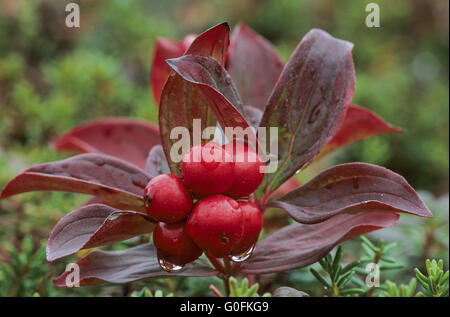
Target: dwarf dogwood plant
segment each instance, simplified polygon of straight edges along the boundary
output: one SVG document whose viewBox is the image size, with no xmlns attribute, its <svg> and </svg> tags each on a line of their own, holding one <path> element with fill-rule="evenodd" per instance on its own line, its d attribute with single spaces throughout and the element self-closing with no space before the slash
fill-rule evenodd
<svg viewBox="0 0 450 317">
<path fill-rule="evenodd" d="M 190 277 L 249 275 L 277 272 L 299 268 L 317 262 L 338 244 L 371 231 L 393 226 L 402 212 L 424 217 L 433 216 L 416 193 L 403 177 L 383 167 L 362 163 L 348 163 L 329 168 L 302 186 L 292 177 L 311 163 L 341 147 L 367 137 L 399 131 L 368 110 L 352 104 L 355 82 L 351 43 L 337 39 L 322 30 L 314 29 L 306 34 L 285 65 L 271 44 L 242 24 L 237 25 L 230 37 L 228 24 L 222 23 L 195 37 L 189 36 L 181 42 L 165 39 L 157 41 L 152 63 L 151 88 L 159 110 L 159 127 L 144 121 L 122 118 L 111 118 L 94 121 L 76 127 L 56 139 L 52 144 L 55 150 L 83 153 L 64 160 L 36 165 L 29 168 L 8 183 L 1 193 L 1 199 L 29 191 L 63 191 L 86 194 L 92 197 L 87 203 L 63 217 L 51 232 L 47 247 L 47 260 L 53 261 L 81 250 L 98 247 L 150 233 L 156 228 L 156 221 L 145 212 L 144 189 L 149 181 L 162 174 L 172 174 L 182 178 L 181 162 L 171 159 L 171 148 L 179 141 L 170 134 L 175 127 L 183 127 L 188 130 L 193 144 L 194 119 L 198 119 L 202 127 L 253 127 L 266 128 L 265 145 L 267 152 L 272 141 L 278 144 L 278 166 L 272 173 L 266 173 L 261 183 L 249 198 L 264 213 L 270 207 L 281 208 L 296 222 L 283 228 L 257 243 L 251 255 L 245 261 L 233 262 L 228 258 L 202 257 L 177 271 L 169 272 L 160 267 L 155 246 L 149 243 L 118 251 L 95 250 L 78 260 L 81 286 L 102 283 L 127 283 L 142 279 L 181 276 Z M 66 287 L 65 280 L 68 272 L 64 272 L 53 281 L 58 287 Z M 272 132 L 271 127 L 278 127 L 276 135 Z"/>
</svg>

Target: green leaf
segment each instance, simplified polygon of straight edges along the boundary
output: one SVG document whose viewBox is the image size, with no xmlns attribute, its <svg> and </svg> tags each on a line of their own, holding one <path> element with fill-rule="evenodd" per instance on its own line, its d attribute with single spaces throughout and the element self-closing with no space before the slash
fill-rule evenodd
<svg viewBox="0 0 450 317">
<path fill-rule="evenodd" d="M 339 281 L 337 283 L 338 287 L 341 288 L 345 286 L 352 278 L 356 273 L 355 271 L 350 271 L 345 274 L 341 275 Z"/>
<path fill-rule="evenodd" d="M 361 264 L 359 260 L 357 261 L 355 261 L 347 265 L 342 269 L 341 274 L 344 274 L 348 272 L 357 266 Z"/>
<path fill-rule="evenodd" d="M 387 270 L 398 269 L 403 268 L 405 266 L 402 264 L 384 264 L 379 266 L 381 272 L 382 271 Z"/>
<path fill-rule="evenodd" d="M 239 297 L 239 292 L 237 284 L 237 280 L 233 277 L 230 277 L 229 280 L 230 296 L 233 297 Z"/>
<path fill-rule="evenodd" d="M 243 294 L 244 297 L 252 297 L 256 294 L 259 287 L 259 285 L 258 284 L 254 284 L 253 286 L 244 293 Z"/>
<path fill-rule="evenodd" d="M 310 269 L 310 270 L 312 274 L 316 277 L 316 279 L 320 282 L 326 287 L 329 289 L 331 289 L 332 288 L 330 283 L 329 282 L 325 280 L 325 278 L 321 275 L 313 268 Z"/>
<path fill-rule="evenodd" d="M 332 272 L 337 272 L 339 268 L 340 271 L 340 263 L 342 259 L 343 255 L 342 247 L 340 246 L 339 246 L 336 252 L 336 254 L 332 264 Z M 337 277 L 337 274 L 335 274 L 334 278 Z"/>
<path fill-rule="evenodd" d="M 417 285 L 417 280 L 414 278 L 412 278 L 409 283 L 407 288 L 406 295 L 408 297 L 412 297 L 416 289 Z"/>
<path fill-rule="evenodd" d="M 364 245 L 368 247 L 370 249 L 375 253 L 379 252 L 379 248 L 374 245 L 371 241 L 364 236 L 360 236 L 360 238 L 362 241 L 362 245 Z"/>
<path fill-rule="evenodd" d="M 349 288 L 351 289 L 347 289 L 340 291 L 341 296 L 342 295 L 358 295 L 365 294 L 366 292 L 366 290 L 359 288 Z"/>
</svg>

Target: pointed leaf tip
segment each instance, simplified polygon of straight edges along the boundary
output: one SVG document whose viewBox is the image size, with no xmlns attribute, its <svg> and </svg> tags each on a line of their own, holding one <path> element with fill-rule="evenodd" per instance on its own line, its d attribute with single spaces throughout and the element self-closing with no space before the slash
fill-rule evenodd
<svg viewBox="0 0 450 317">
<path fill-rule="evenodd" d="M 267 40 L 258 34 L 243 23 L 239 23 L 234 29 L 230 41 L 230 46 L 228 54 L 227 69 L 235 82 L 244 104 L 249 105 L 264 111 L 268 98 L 278 79 L 283 68 L 284 64 L 275 47 Z"/>
<path fill-rule="evenodd" d="M 109 244 L 131 238 L 140 235 L 152 232 L 155 227 L 156 223 L 149 218 L 146 214 L 132 211 L 126 211 L 120 210 L 101 204 L 91 204 L 74 210 L 60 219 L 53 229 L 48 241 L 47 248 L 47 260 L 51 262 L 62 257 L 72 254 L 82 249 L 87 249 Z"/>
<path fill-rule="evenodd" d="M 133 206 L 138 210 L 143 209 L 143 201 L 142 197 L 144 189 L 150 179 L 149 175 L 142 170 L 135 166 L 126 162 L 107 155 L 97 154 L 81 154 L 65 160 L 41 164 L 33 166 L 23 172 L 10 181 L 3 190 L 0 198 L 4 198 L 18 194 L 33 191 L 62 191 L 86 194 L 95 196 Z"/>
<path fill-rule="evenodd" d="M 379 135 L 390 133 L 399 133 L 403 130 L 390 124 L 385 121 L 380 117 L 367 109 L 354 105 L 349 106 L 343 122 L 334 136 L 324 147 L 315 159 L 316 160 L 344 146 L 351 144 L 360 140 Z"/>
<path fill-rule="evenodd" d="M 374 212 L 351 214 L 340 214 L 321 223 L 307 225 L 303 224 L 291 224 L 276 232 L 260 242 L 257 243 L 254 253 L 243 265 L 241 272 L 244 274 L 262 274 L 278 272 L 300 268 L 314 263 L 319 260 L 331 251 L 338 244 L 363 234 L 376 230 L 393 226 L 398 219 L 398 215 L 393 212 Z"/>
<path fill-rule="evenodd" d="M 307 33 L 295 50 L 283 70 L 270 97 L 262 119 L 260 125 L 268 131 L 266 140 L 278 140 L 278 166 L 276 172 L 268 174 L 257 192 L 258 197 L 271 193 L 310 161 L 333 136 L 342 122 L 347 108 L 353 97 L 355 80 L 353 63 L 351 55 L 352 43 L 334 38 L 326 32 L 315 29 Z M 269 127 L 278 127 L 277 136 L 272 136 Z M 271 142 L 266 142 L 268 151 Z"/>
<path fill-rule="evenodd" d="M 208 102 L 223 130 L 228 132 L 228 128 L 242 127 L 242 135 L 237 135 L 235 139 L 243 139 L 247 136 L 250 143 L 256 142 L 256 135 L 244 116 L 244 111 L 241 99 L 231 78 L 224 68 L 218 62 L 211 58 L 203 56 L 186 55 L 180 58 L 171 60 L 170 62 L 174 71 L 185 80 L 192 84 L 198 86 Z"/>
<path fill-rule="evenodd" d="M 170 153 L 171 146 L 180 140 L 170 138 L 170 133 L 174 127 L 185 127 L 189 128 L 190 142 L 191 147 L 194 143 L 193 134 L 193 119 L 199 119 L 201 123 L 201 131 L 207 127 L 216 126 L 217 120 L 209 106 L 208 102 L 200 88 L 186 81 L 174 72 L 168 78 L 163 90 L 161 97 L 159 116 L 159 126 L 163 148 L 166 155 L 171 172 L 176 175 L 180 175 L 180 170 L 179 165 L 181 160 L 172 160 Z M 189 55 L 204 56 L 208 56 L 216 60 L 220 65 L 224 65 L 229 43 L 229 27 L 227 23 L 222 23 L 202 33 L 195 38 L 185 53 Z M 172 64 L 166 62 L 165 64 L 169 69 Z"/>
<path fill-rule="evenodd" d="M 364 163 L 347 163 L 330 168 L 320 174 L 303 186 L 290 192 L 278 199 L 270 202 L 269 206 L 281 208 L 297 221 L 303 223 L 314 223 L 323 221 L 340 213 L 346 213 L 367 212 L 375 210 L 390 212 L 401 212 L 408 213 L 423 217 L 432 217 L 431 212 L 425 205 L 420 197 L 401 175 L 382 167 Z"/>
</svg>

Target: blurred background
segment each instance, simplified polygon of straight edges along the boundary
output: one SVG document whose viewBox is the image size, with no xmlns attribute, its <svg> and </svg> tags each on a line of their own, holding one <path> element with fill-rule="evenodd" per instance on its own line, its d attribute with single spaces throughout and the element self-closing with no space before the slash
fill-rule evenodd
<svg viewBox="0 0 450 317">
<path fill-rule="evenodd" d="M 65 28 L 65 6 L 69 1 L 31 0 L 0 0 L 0 189 L 10 179 L 30 165 L 67 157 L 48 148 L 51 139 L 75 125 L 97 118 L 116 116 L 139 117 L 156 123 L 157 113 L 149 88 L 150 62 L 156 37 L 166 37 L 181 40 L 187 33 L 198 33 L 225 20 L 232 26 L 242 21 L 271 41 L 286 61 L 304 34 L 311 28 L 322 28 L 334 36 L 354 43 L 353 55 L 356 71 L 356 90 L 354 103 L 369 108 L 391 123 L 404 129 L 403 134 L 381 136 L 354 144 L 336 153 L 327 164 L 360 161 L 383 165 L 403 175 L 422 195 L 436 216 L 433 220 L 412 219 L 404 216 L 397 227 L 371 235 L 373 239 L 395 240 L 400 244 L 398 255 L 406 267 L 391 274 L 402 282 L 412 276 L 412 268 L 420 265 L 426 257 L 441 257 L 448 263 L 449 93 L 448 20 L 449 2 L 444 0 L 421 0 L 375 1 L 380 7 L 380 28 L 368 28 L 365 24 L 367 1 L 299 0 L 187 0 L 169 1 L 119 0 L 97 1 L 84 0 L 72 1 L 80 4 L 81 28 Z M 64 263 L 45 264 L 45 244 L 52 227 L 60 217 L 76 207 L 87 198 L 80 195 L 41 192 L 22 195 L 0 202 L 0 296 L 127 295 L 131 286 L 99 286 L 73 290 L 56 290 L 50 279 L 64 270 Z M 149 287 L 175 290 L 177 295 L 196 296 L 210 295 L 207 286 L 215 279 L 173 279 L 142 282 Z M 264 289 L 270 291 L 275 285 L 288 285 L 316 294 L 321 294 L 308 270 L 302 269 L 266 278 L 260 281 Z M 344 245 L 349 257 L 359 252 L 357 242 Z M 126 243 L 113 248 L 126 247 Z"/>
</svg>

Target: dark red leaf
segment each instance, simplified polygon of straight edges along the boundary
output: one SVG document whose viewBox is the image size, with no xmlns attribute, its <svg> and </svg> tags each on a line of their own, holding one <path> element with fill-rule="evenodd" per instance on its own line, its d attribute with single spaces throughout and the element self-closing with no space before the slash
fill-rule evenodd
<svg viewBox="0 0 450 317">
<path fill-rule="evenodd" d="M 190 143 L 185 147 L 188 149 L 195 144 L 201 142 L 193 133 L 194 127 L 194 119 L 199 119 L 199 130 L 203 132 L 205 128 L 212 126 L 216 126 L 217 120 L 200 88 L 184 80 L 173 71 L 164 86 L 161 98 L 159 116 L 159 125 L 163 147 L 172 174 L 181 175 L 179 166 L 183 153 L 178 152 L 178 160 L 174 159 L 170 152 L 173 145 L 180 141 L 180 136 L 176 135 L 171 138 L 172 129 L 178 127 L 187 127 L 190 138 Z M 196 37 L 185 54 L 206 56 L 210 56 L 223 65 L 229 42 L 229 27 L 225 22 L 208 30 Z"/>
<path fill-rule="evenodd" d="M 118 251 L 108 251 L 96 250 L 92 252 L 78 261 L 80 276 L 80 285 L 83 286 L 97 284 L 107 282 L 107 283 L 122 284 L 144 279 L 171 277 L 204 277 L 217 275 L 218 272 L 207 266 L 196 263 L 191 263 L 185 266 L 181 271 L 169 273 L 160 268 L 156 254 L 156 250 L 154 246 L 150 244 L 146 244 L 124 250 Z M 65 279 L 69 277 L 70 271 L 64 273 L 54 280 L 54 284 L 59 287 L 67 287 Z"/>
<path fill-rule="evenodd" d="M 155 177 L 162 174 L 170 174 L 170 170 L 168 164 L 164 151 L 161 145 L 155 145 L 151 150 L 148 156 L 145 169 L 151 178 Z"/>
<path fill-rule="evenodd" d="M 230 77 L 224 68 L 212 58 L 201 56 L 186 55 L 179 58 L 168 60 L 168 64 L 185 80 L 197 85 L 201 88 L 211 107 L 216 115 L 219 122 L 223 128 L 228 127 L 238 127 L 247 128 L 249 125 L 243 116 L 243 110 L 242 103 L 235 87 Z"/>
<path fill-rule="evenodd" d="M 124 204 L 113 200 L 106 200 L 102 198 L 98 197 L 92 197 L 83 204 L 80 206 L 85 206 L 95 204 L 100 204 L 109 206 L 116 209 L 125 210 L 131 210 L 143 212 L 146 212 L 145 206 L 136 206 Z"/>
<path fill-rule="evenodd" d="M 149 218 L 146 214 L 132 211 L 125 211 L 112 208 L 105 205 L 98 204 L 94 204 L 78 208 L 61 218 L 52 231 L 47 244 L 47 261 L 53 261 L 57 259 L 74 253 L 82 249 L 86 249 L 101 246 L 128 239 L 133 237 L 152 232 L 155 227 L 156 223 Z"/>
<path fill-rule="evenodd" d="M 177 73 L 186 80 L 198 85 L 210 87 L 227 98 L 229 102 L 243 113 L 242 102 L 235 86 L 229 75 L 223 67 L 215 60 L 209 57 L 192 55 L 185 55 L 181 57 L 167 60 L 167 62 L 172 68 Z"/>
<path fill-rule="evenodd" d="M 295 176 L 293 176 L 285 182 L 271 194 L 270 198 L 275 198 L 280 197 L 300 187 L 301 185 L 300 181 L 295 178 Z"/>
<path fill-rule="evenodd" d="M 101 153 L 113 156 L 127 161 L 136 165 L 141 168 L 144 168 L 147 156 L 150 149 L 155 145 L 161 143 L 160 139 L 158 127 L 147 122 L 133 119 L 113 118 L 109 118 L 90 122 L 76 127 L 67 132 L 52 142 L 54 150 L 63 151 L 95 153 Z"/>
<path fill-rule="evenodd" d="M 100 154 L 82 154 L 60 161 L 41 164 L 33 166 L 22 173 L 8 183 L 0 195 L 0 199 L 25 192 L 50 190 L 57 191 L 63 191 L 87 194 L 118 202 L 123 204 L 140 207 L 143 207 L 143 190 L 151 178 L 144 171 L 126 162 L 113 157 Z"/>
<path fill-rule="evenodd" d="M 244 106 L 244 116 L 247 120 L 250 125 L 256 130 L 258 127 L 262 117 L 263 113 L 261 110 L 252 106 Z"/>
<path fill-rule="evenodd" d="M 326 143 L 330 140 L 337 130 L 344 117 L 347 105 L 351 102 L 354 90 L 354 70 L 351 55 L 352 43 L 336 39 L 321 30 L 314 29 L 307 33 L 294 52 L 284 69 L 271 96 L 260 124 L 267 129 L 266 143 L 267 151 L 272 141 L 278 140 L 278 169 L 273 173 L 267 173 L 264 181 L 257 192 L 258 196 L 268 195 L 276 189 L 315 156 Z M 270 135 L 269 127 L 278 127 L 278 135 Z"/>
<path fill-rule="evenodd" d="M 229 45 L 229 35 L 230 29 L 228 23 L 222 23 L 218 25 L 209 29 L 196 37 L 191 43 L 185 54 L 186 55 L 190 55 L 207 56 L 212 58 L 216 60 L 220 65 L 224 66 L 227 52 Z"/>
<path fill-rule="evenodd" d="M 231 37 L 229 52 L 229 57 L 227 63 L 227 69 L 234 81 L 245 105 L 250 105 L 260 109 L 264 110 L 268 98 L 278 79 L 283 67 L 283 63 L 275 48 L 265 39 L 240 22 L 235 28 Z"/>
<path fill-rule="evenodd" d="M 156 105 L 159 106 L 160 99 L 162 90 L 171 70 L 168 66 L 164 60 L 177 57 L 182 56 L 185 51 L 187 47 L 183 43 L 173 40 L 162 38 L 158 38 L 156 41 L 152 63 L 150 79 L 153 96 L 155 100 Z"/>
<path fill-rule="evenodd" d="M 328 253 L 335 246 L 340 243 L 359 235 L 380 229 L 393 226 L 397 221 L 399 216 L 393 212 L 384 212 L 373 211 L 353 214 L 341 214 L 320 223 L 311 225 L 299 224 L 292 224 L 276 232 L 256 245 L 256 248 L 252 256 L 246 261 L 241 270 L 241 273 L 248 274 L 260 274 L 278 272 L 304 267 L 316 262 Z"/>
<path fill-rule="evenodd" d="M 318 155 L 321 157 L 339 148 L 363 139 L 388 133 L 398 133 L 403 130 L 391 125 L 372 112 L 364 108 L 353 105 L 349 106 L 343 122 L 338 131 L 330 141 L 324 147 Z"/>
<path fill-rule="evenodd" d="M 408 213 L 424 217 L 432 217 L 431 213 L 420 198 L 403 177 L 383 167 L 364 163 L 349 163 L 335 166 L 323 172 L 303 186 L 268 204 L 269 206 L 281 208 L 297 221 L 303 223 L 314 223 L 322 221 L 339 213 L 371 209 Z"/>
</svg>

